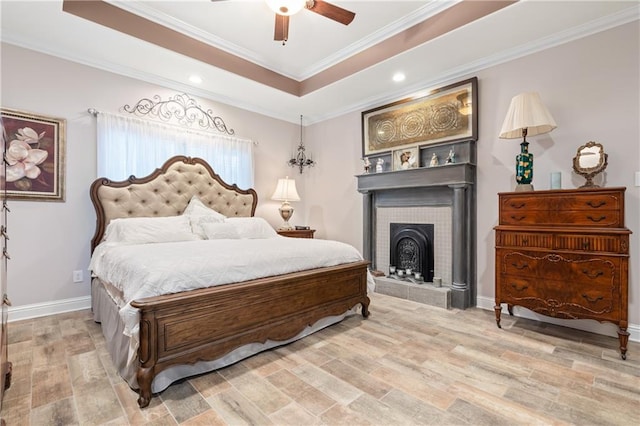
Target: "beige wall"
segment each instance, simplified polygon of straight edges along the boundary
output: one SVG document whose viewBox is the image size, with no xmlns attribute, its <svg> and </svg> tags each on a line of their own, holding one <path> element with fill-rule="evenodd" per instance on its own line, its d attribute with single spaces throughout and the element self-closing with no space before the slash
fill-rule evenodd
<svg viewBox="0 0 640 426">
<path fill-rule="evenodd" d="M 90 255 L 90 240 L 94 232 L 95 216 L 89 197 L 89 186 L 96 178 L 96 119 L 87 113 L 87 108 L 92 107 L 100 111 L 118 112 L 121 106 L 157 95 L 166 100 L 178 92 L 13 46 L 2 44 L 2 67 L 1 81 L 2 95 L 2 106 L 67 119 L 66 155 L 66 202 L 50 202 L 10 201 L 9 230 L 11 259 L 8 270 L 9 294 L 14 306 L 10 310 L 10 319 L 20 318 L 21 307 L 28 306 L 29 310 L 25 315 L 50 312 L 46 305 L 53 302 L 61 304 L 51 310 L 88 306 L 89 286 L 88 268 Z M 299 140 L 299 129 L 297 125 L 225 105 L 198 99 L 200 104 L 223 118 L 228 126 L 238 135 L 258 142 L 255 151 L 255 185 L 260 201 L 256 214 L 265 218 L 276 227 L 282 221 L 277 210 L 280 203 L 269 200 L 278 178 L 293 173 L 286 163 Z M 72 270 L 84 270 L 84 282 L 79 284 L 72 282 Z M 301 197 L 307 198 L 302 181 L 299 189 Z M 297 213 L 295 218 L 302 218 L 303 213 Z"/>
<path fill-rule="evenodd" d="M 497 223 L 497 192 L 512 191 L 515 185 L 515 157 L 519 150 L 519 140 L 498 139 L 498 135 L 512 96 L 525 91 L 538 91 L 558 124 L 558 128 L 548 134 L 528 138 L 530 151 L 535 155 L 533 183 L 536 189 L 549 189 L 549 175 L 553 170 L 562 172 L 562 188 L 575 188 L 584 184 L 584 179 L 572 172 L 572 160 L 579 146 L 592 140 L 603 144 L 610 159 L 603 186 L 626 186 L 626 226 L 635 233 L 631 236 L 630 288 L 629 320 L 634 326 L 632 338 L 640 339 L 640 188 L 634 186 L 634 172 L 640 170 L 639 25 L 637 21 L 620 27 L 464 76 L 460 80 L 476 75 L 479 80 L 479 127 L 477 177 L 477 252 L 478 306 L 493 308 L 494 286 L 494 227 Z M 354 175 L 361 173 L 360 148 L 360 114 L 356 112 L 311 126 L 307 133 L 310 146 L 320 159 L 318 167 L 307 177 L 306 190 L 314 199 L 307 207 L 312 220 L 311 225 L 319 227 L 321 235 L 352 242 L 361 250 L 362 202 L 360 194 L 354 196 L 356 184 Z M 590 328 L 592 324 L 560 321 L 564 325 Z M 597 330 L 615 335 L 615 326 L 605 325 Z"/>
<path fill-rule="evenodd" d="M 493 228 L 497 223 L 497 193 L 514 187 L 514 158 L 520 148 L 516 140 L 499 140 L 497 136 L 511 97 L 523 91 L 537 90 L 558 123 L 558 128 L 549 134 L 530 138 L 530 150 L 535 156 L 535 189 L 548 189 L 550 171 L 561 171 L 563 188 L 574 188 L 584 181 L 572 172 L 571 162 L 578 146 L 590 140 L 602 142 L 610 157 L 605 186 L 627 186 L 626 223 L 632 231 L 630 279 L 630 319 L 637 337 L 640 325 L 640 243 L 640 188 L 634 187 L 633 175 L 640 167 L 639 92 L 639 25 L 637 21 L 626 25 L 458 78 L 479 76 L 479 105 L 477 246 L 478 305 L 492 307 L 494 273 Z M 87 269 L 89 258 L 89 241 L 93 232 L 95 218 L 88 194 L 88 187 L 95 177 L 95 120 L 85 112 L 88 107 L 114 112 L 121 106 L 152 95 L 171 96 L 175 91 L 7 45 L 2 45 L 2 106 L 67 118 L 67 187 L 65 203 L 12 202 L 9 229 L 12 238 L 10 247 L 9 292 L 16 308 L 11 311 L 15 316 L 23 305 L 51 304 L 56 301 L 79 298 L 85 301 L 89 294 L 88 278 L 81 284 L 72 283 L 72 269 Z M 292 224 L 308 224 L 317 229 L 317 237 L 336 239 L 362 248 L 362 197 L 357 191 L 355 175 L 362 172 L 359 111 L 308 126 L 304 133 L 305 143 L 318 164 L 300 175 L 285 164 L 299 140 L 299 126 L 228 106 L 203 100 L 202 104 L 219 113 L 238 135 L 256 140 L 256 188 L 261 199 L 257 213 L 275 226 L 279 224 L 278 203 L 269 200 L 277 178 L 286 175 L 295 177 L 302 201 L 293 205 L 296 209 Z"/>
</svg>

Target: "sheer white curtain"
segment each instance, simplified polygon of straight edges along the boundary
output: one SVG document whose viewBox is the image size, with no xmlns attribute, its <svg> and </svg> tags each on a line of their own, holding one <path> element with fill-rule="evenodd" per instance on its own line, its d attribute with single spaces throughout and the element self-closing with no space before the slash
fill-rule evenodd
<svg viewBox="0 0 640 426">
<path fill-rule="evenodd" d="M 151 173 L 172 156 L 179 155 L 202 158 L 208 162 L 216 173 L 220 175 L 227 183 L 236 184 L 243 189 L 253 187 L 254 182 L 253 167 L 253 144 L 250 140 L 180 127 L 158 122 L 120 115 L 100 112 L 97 117 L 97 162 L 98 176 L 117 181 L 126 179 L 130 176 L 142 177 Z"/>
</svg>

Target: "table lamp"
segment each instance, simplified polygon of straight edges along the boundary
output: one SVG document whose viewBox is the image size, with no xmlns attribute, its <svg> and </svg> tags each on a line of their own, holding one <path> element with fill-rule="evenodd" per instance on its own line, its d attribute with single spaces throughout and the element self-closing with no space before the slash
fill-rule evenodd
<svg viewBox="0 0 640 426">
<path fill-rule="evenodd" d="M 296 189 L 295 180 L 287 177 L 283 179 L 279 179 L 277 185 L 276 189 L 271 198 L 277 201 L 282 201 L 282 205 L 279 209 L 280 214 L 284 221 L 283 225 L 278 228 L 278 230 L 292 230 L 293 228 L 288 222 L 294 212 L 294 208 L 290 205 L 289 201 L 300 201 L 300 199 Z"/>
<path fill-rule="evenodd" d="M 549 132 L 557 127 L 556 123 L 547 109 L 542 102 L 538 92 L 528 92 L 517 95 L 512 99 L 498 138 L 509 139 L 514 139 L 522 137 L 521 147 L 521 151 L 516 158 L 516 191 L 526 191 L 533 190 L 532 180 L 533 176 L 533 154 L 528 152 L 528 143 L 525 136 L 532 136 Z"/>
</svg>

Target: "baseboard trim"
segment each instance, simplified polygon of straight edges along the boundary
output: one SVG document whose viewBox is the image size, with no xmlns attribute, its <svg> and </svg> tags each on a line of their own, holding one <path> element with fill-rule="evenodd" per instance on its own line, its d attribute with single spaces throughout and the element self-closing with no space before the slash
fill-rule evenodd
<svg viewBox="0 0 640 426">
<path fill-rule="evenodd" d="M 567 327 L 609 336 L 618 338 L 617 329 L 617 325 L 610 323 L 603 323 L 593 320 L 567 320 L 554 318 L 538 314 L 525 308 L 514 306 L 514 316 Z M 494 311 L 495 300 L 491 298 L 477 296 L 477 307 L 479 308 Z M 630 333 L 629 340 L 636 342 L 640 342 L 640 325 L 636 324 L 629 324 L 627 331 Z"/>
<path fill-rule="evenodd" d="M 85 296 L 76 298 L 66 299 L 49 302 L 12 307 L 8 307 L 8 322 L 30 319 L 45 316 L 52 315 L 91 308 L 91 296 Z"/>
</svg>

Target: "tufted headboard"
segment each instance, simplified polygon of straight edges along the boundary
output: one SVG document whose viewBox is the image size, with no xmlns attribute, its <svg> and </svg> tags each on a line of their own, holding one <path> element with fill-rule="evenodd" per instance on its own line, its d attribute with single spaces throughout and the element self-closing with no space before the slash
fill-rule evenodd
<svg viewBox="0 0 640 426">
<path fill-rule="evenodd" d="M 128 217 L 160 217 L 180 215 L 185 209 L 193 195 L 197 195 L 205 205 L 228 217 L 246 217 L 254 215 L 257 204 L 257 194 L 254 189 L 242 190 L 235 185 L 229 185 L 222 180 L 203 159 L 180 156 L 175 156 L 166 161 L 163 166 L 146 177 L 138 178 L 132 176 L 125 181 L 114 182 L 104 178 L 100 178 L 93 182 L 90 188 L 90 196 L 96 212 L 96 229 L 91 244 L 92 252 L 101 241 L 107 226 L 112 219 Z"/>
</svg>

